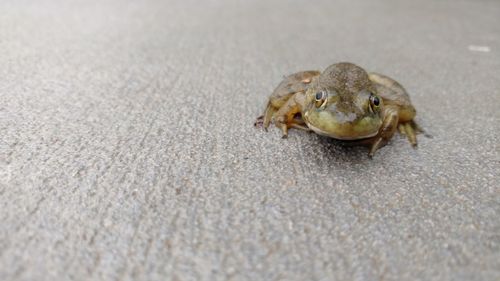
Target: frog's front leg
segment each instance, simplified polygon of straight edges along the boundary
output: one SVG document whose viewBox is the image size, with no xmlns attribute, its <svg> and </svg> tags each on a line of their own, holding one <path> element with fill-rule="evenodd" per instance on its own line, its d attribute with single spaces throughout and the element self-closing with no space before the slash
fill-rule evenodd
<svg viewBox="0 0 500 281">
<path fill-rule="evenodd" d="M 398 107 L 389 105 L 383 108 L 383 114 L 384 118 L 383 123 L 378 133 L 375 137 L 370 139 L 371 141 L 371 145 L 369 153 L 369 157 L 373 157 L 374 153 L 380 148 L 384 146 L 390 140 L 394 134 L 398 126 L 399 117 L 398 112 Z"/>
<path fill-rule="evenodd" d="M 254 124 L 255 127 L 263 127 L 266 132 L 270 124 L 274 114 L 276 112 L 276 108 L 272 105 L 272 101 L 270 100 L 266 106 L 266 108 L 263 115 L 257 117 L 257 118 Z"/>
<path fill-rule="evenodd" d="M 298 92 L 286 101 L 284 105 L 274 114 L 275 125 L 282 130 L 283 135 L 281 136 L 285 139 L 288 135 L 288 128 L 295 128 L 310 131 L 310 130 L 305 124 L 302 119 L 296 118 L 297 114 L 301 114 L 301 105 L 303 104 L 305 97 L 305 92 Z"/>
</svg>

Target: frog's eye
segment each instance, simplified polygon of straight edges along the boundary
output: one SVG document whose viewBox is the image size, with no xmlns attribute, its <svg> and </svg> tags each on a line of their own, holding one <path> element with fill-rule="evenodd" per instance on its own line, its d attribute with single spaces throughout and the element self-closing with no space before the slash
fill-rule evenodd
<svg viewBox="0 0 500 281">
<path fill-rule="evenodd" d="M 323 98 L 325 94 L 323 91 L 319 91 L 321 92 L 317 92 L 315 96 L 316 101 L 320 101 L 324 99 Z"/>
<path fill-rule="evenodd" d="M 380 98 L 377 96 L 373 94 L 371 94 L 370 97 L 370 102 L 373 109 L 375 109 L 379 107 L 380 105 Z"/>
<path fill-rule="evenodd" d="M 326 103 L 327 97 L 327 93 L 324 91 L 320 91 L 315 94 L 315 103 L 316 107 L 320 107 Z"/>
</svg>

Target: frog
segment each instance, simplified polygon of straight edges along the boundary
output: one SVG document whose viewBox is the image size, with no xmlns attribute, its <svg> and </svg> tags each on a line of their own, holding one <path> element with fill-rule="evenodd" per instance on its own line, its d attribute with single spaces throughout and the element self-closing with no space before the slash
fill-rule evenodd
<svg viewBox="0 0 500 281">
<path fill-rule="evenodd" d="M 348 62 L 341 62 L 330 65 L 323 71 L 311 70 L 298 72 L 284 77 L 283 81 L 277 86 L 270 96 L 263 114 L 256 119 L 255 126 L 262 127 L 267 131 L 271 123 L 281 129 L 283 138 L 288 137 L 288 129 L 293 128 L 307 131 L 355 145 L 364 145 L 369 147 L 368 157 L 372 158 L 375 152 L 387 144 L 397 131 L 404 135 L 413 147 L 417 147 L 417 134 L 424 131 L 415 121 L 416 111 L 405 88 L 397 81 L 385 75 L 373 72 L 368 72 L 358 65 Z"/>
</svg>

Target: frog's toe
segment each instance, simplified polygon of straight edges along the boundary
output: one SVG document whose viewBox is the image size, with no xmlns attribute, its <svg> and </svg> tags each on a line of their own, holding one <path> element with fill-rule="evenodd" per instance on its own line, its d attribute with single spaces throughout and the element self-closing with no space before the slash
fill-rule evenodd
<svg viewBox="0 0 500 281">
<path fill-rule="evenodd" d="M 258 117 L 257 116 L 255 123 L 254 121 L 254 126 L 259 128 L 263 126 L 264 116 L 262 115 Z"/>
<path fill-rule="evenodd" d="M 292 128 L 298 129 L 310 132 L 312 132 L 312 130 L 308 127 L 305 125 L 298 123 L 291 123 L 290 126 Z"/>
<path fill-rule="evenodd" d="M 410 143 L 413 147 L 417 147 L 417 141 L 416 137 L 417 131 L 415 127 L 413 126 L 412 122 L 404 122 L 406 123 L 401 123 L 399 126 L 400 131 L 403 130 L 403 135 L 406 135 L 407 138 Z"/>
<path fill-rule="evenodd" d="M 374 155 L 376 151 L 387 144 L 388 140 L 388 139 L 380 137 L 379 137 L 375 139 L 375 140 L 371 145 L 368 155 L 369 158 L 373 158 Z"/>
<path fill-rule="evenodd" d="M 412 126 L 417 133 L 422 133 L 425 137 L 429 138 L 433 138 L 434 137 L 425 130 L 418 124 L 414 121 L 414 120 L 410 121 L 410 122 Z"/>
<path fill-rule="evenodd" d="M 264 113 L 262 117 L 262 126 L 267 132 L 267 130 L 276 111 L 276 109 L 272 106 L 271 102 L 268 102 L 268 104 Z"/>
<path fill-rule="evenodd" d="M 287 138 L 288 136 L 288 125 L 287 125 L 283 116 L 282 116 L 275 118 L 275 126 L 282 130 L 282 138 Z"/>
<path fill-rule="evenodd" d="M 398 127 L 399 133 L 402 135 L 406 135 L 405 128 L 404 130 L 404 126 L 403 124 L 399 124 Z"/>
</svg>

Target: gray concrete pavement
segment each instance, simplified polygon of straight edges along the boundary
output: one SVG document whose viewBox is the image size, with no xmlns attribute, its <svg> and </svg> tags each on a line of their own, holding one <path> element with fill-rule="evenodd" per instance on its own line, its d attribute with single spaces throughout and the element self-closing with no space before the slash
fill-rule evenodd
<svg viewBox="0 0 500 281">
<path fill-rule="evenodd" d="M 484 280 L 500 280 L 500 1 L 190 1 L 109 1 L 1 1 L 0 12 L 0 280 Z M 337 61 L 350 61 L 398 79 L 408 90 L 418 111 L 417 120 L 434 138 L 419 137 L 419 148 L 414 150 L 398 135 L 370 161 L 364 147 L 346 147 L 316 135 L 292 130 L 285 141 L 274 127 L 268 133 L 252 128 L 254 118 L 261 113 L 268 96 L 284 74 L 307 69 L 322 69 Z"/>
</svg>

